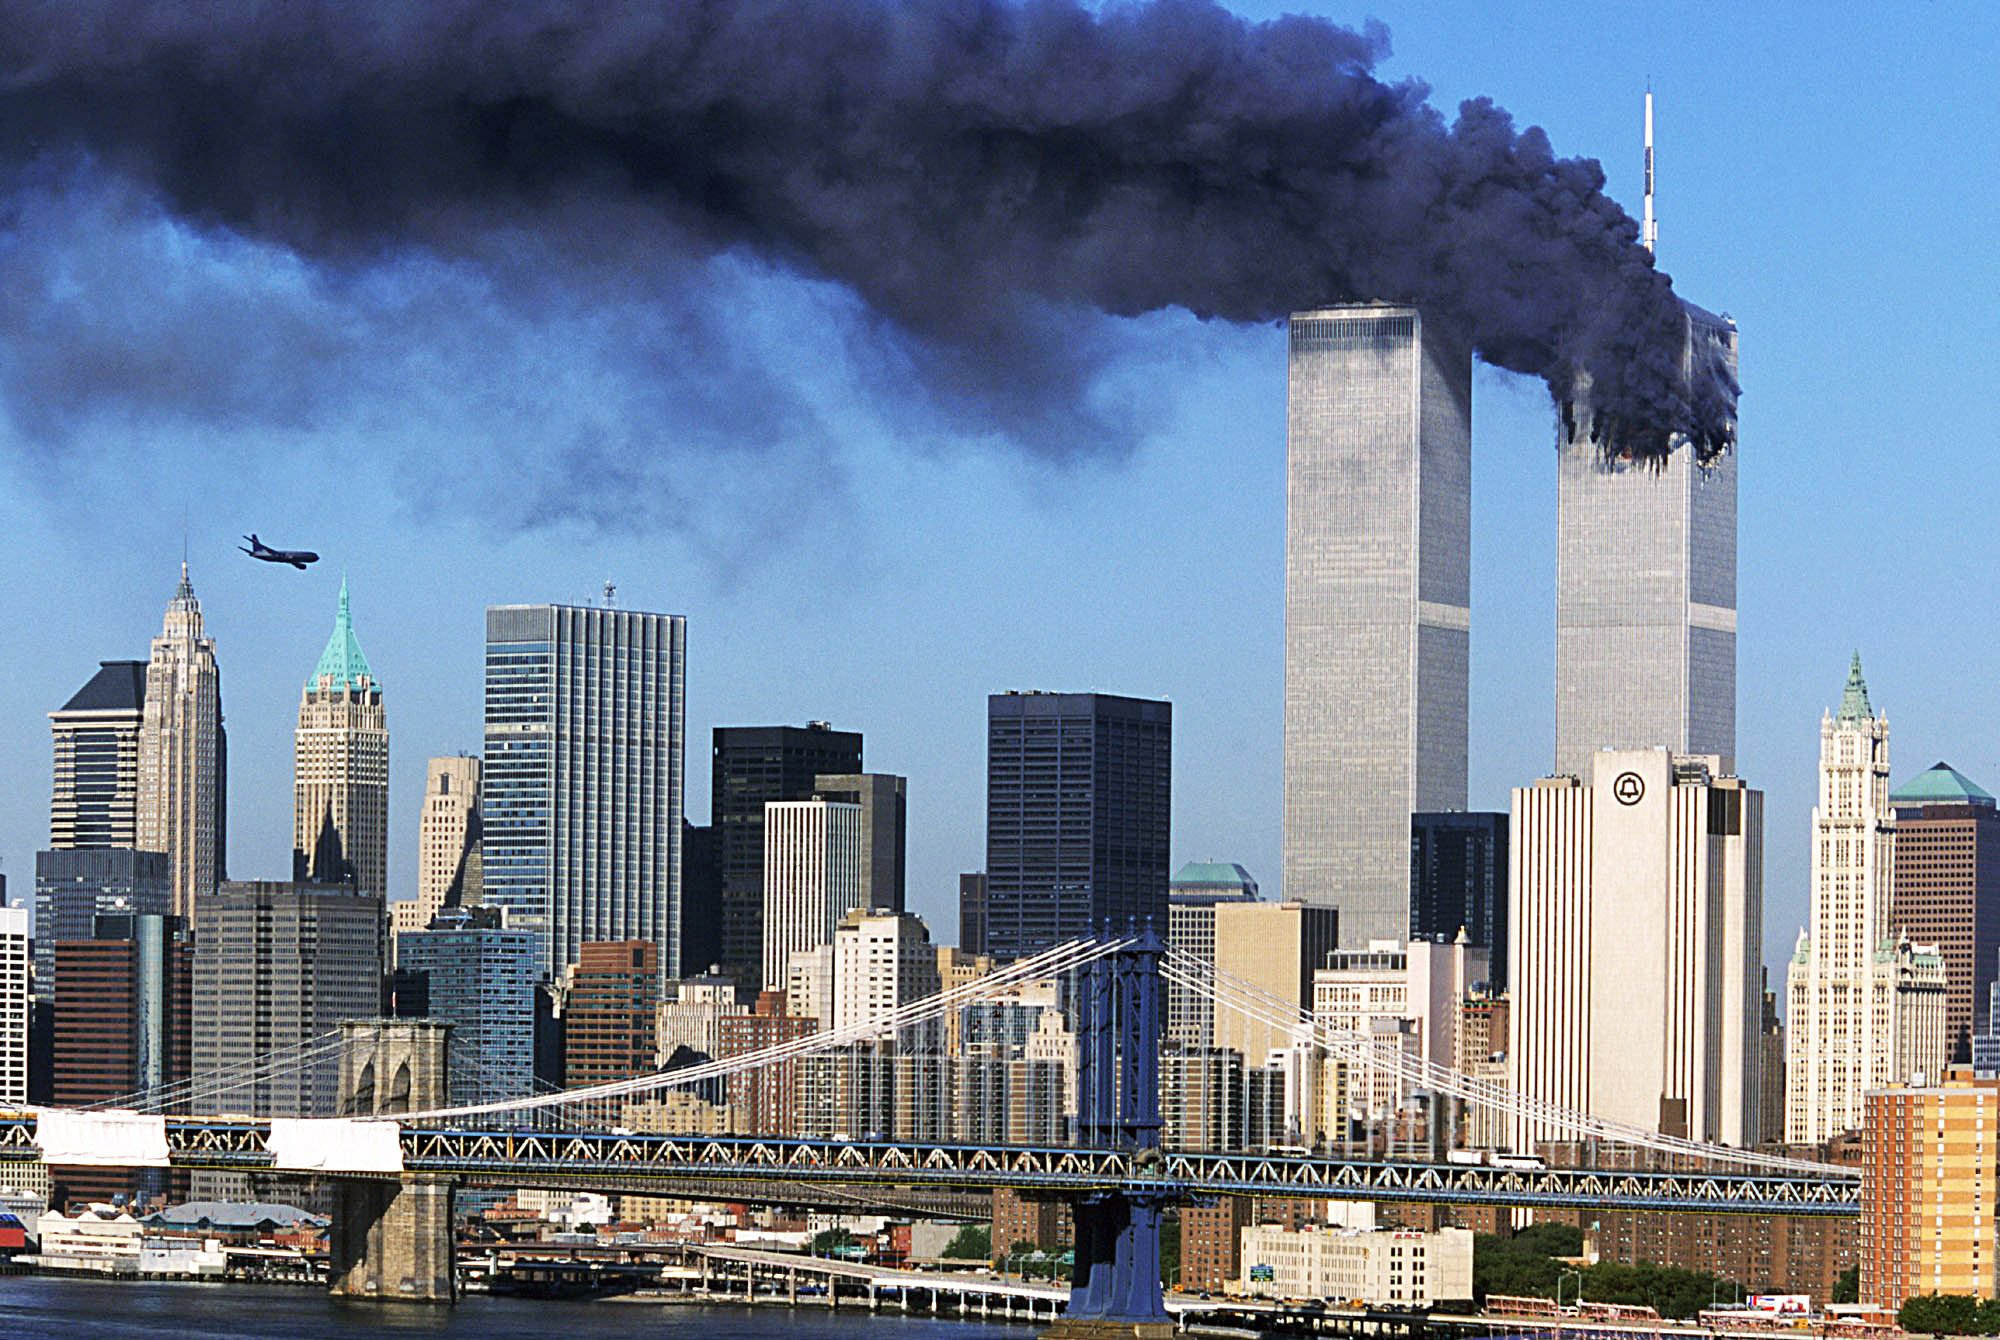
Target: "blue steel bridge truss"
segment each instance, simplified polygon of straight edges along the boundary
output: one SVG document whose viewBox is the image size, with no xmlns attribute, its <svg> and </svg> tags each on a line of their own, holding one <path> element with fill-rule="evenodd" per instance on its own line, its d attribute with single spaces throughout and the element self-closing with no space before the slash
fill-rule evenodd
<svg viewBox="0 0 2000 1340">
<path fill-rule="evenodd" d="M 764 1137 L 676 1136 L 416 1126 L 404 1129 L 401 1140 L 406 1171 L 533 1180 L 559 1174 L 567 1186 L 597 1176 L 623 1184 L 637 1180 L 771 1182 L 775 1196 L 787 1182 L 989 1190 L 999 1188 L 1062 1194 L 1127 1191 L 1186 1196 L 1262 1196 L 1444 1203 L 1852 1217 L 1858 1214 L 1859 1181 L 1788 1174 L 1501 1167 L 1246 1153 L 1169 1152 L 1158 1156 L 1130 1150 Z M 262 1121 L 167 1118 L 170 1159 L 177 1168 L 267 1171 L 273 1166 Z M 0 1114 L 0 1161 L 37 1158 L 32 1113 Z"/>
</svg>

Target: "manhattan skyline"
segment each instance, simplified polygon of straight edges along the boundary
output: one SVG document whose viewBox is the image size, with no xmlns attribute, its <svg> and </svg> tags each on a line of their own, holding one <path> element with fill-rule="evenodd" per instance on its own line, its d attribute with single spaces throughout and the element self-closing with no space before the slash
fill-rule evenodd
<svg viewBox="0 0 2000 1340">
<path fill-rule="evenodd" d="M 0 434 L 0 620 L 19 650 L 0 695 L 0 868 L 23 899 L 48 824 L 48 714 L 106 659 L 142 658 L 176 578 L 183 534 L 222 672 L 230 741 L 230 875 L 281 878 L 290 865 L 290 756 L 299 666 L 317 652 L 344 566 L 372 660 L 396 690 L 389 893 L 412 896 L 424 759 L 479 747 L 481 621 L 486 604 L 587 599 L 612 577 L 624 606 L 689 616 L 688 730 L 821 719 L 868 734 L 868 766 L 910 777 L 910 905 L 951 941 L 956 874 L 982 862 L 984 694 L 1015 687 L 1172 698 L 1176 738 L 1172 860 L 1236 860 L 1281 895 L 1284 395 L 1283 331 L 1162 316 L 1081 329 L 1116 347 L 1100 388 L 1134 423 L 1131 452 L 1067 461 L 979 446 L 977 432 L 871 393 L 833 335 L 812 336 L 800 431 L 775 448 L 732 444 L 726 407 L 675 402 L 672 424 L 702 422 L 719 446 L 631 482 L 629 512 L 549 488 L 498 504 L 505 478 L 455 445 L 498 430 L 502 449 L 579 460 L 595 416 L 644 410 L 644 385 L 629 368 L 607 374 L 578 314 L 548 316 L 557 377 L 515 423 L 509 341 L 538 331 L 484 312 L 462 337 L 380 354 L 352 403 L 327 404 L 278 386 L 267 403 L 74 424 L 60 449 L 10 415 Z M 1820 711 L 1836 705 L 1849 652 L 1858 646 L 1893 734 L 1898 784 L 1941 757 L 1991 789 L 2000 781 L 2000 668 L 1979 552 L 2000 505 L 1982 400 L 1995 260 L 1970 246 L 1992 188 L 1951 182 L 1940 163 L 1976 164 L 1997 127 L 1983 100 L 1941 125 L 1928 113 L 1931 85 L 1980 78 L 2000 47 L 1989 15 L 1932 15 L 1882 34 L 1804 29 L 1803 7 L 1751 34 L 1663 10 L 1579 29 L 1573 12 L 1496 23 L 1454 7 L 1381 11 L 1397 42 L 1386 72 L 1432 79 L 1436 107 L 1488 92 L 1568 153 L 1602 158 L 1615 196 L 1637 212 L 1639 92 L 1649 71 L 1660 99 L 1661 262 L 1688 296 L 1728 310 L 1744 330 L 1738 770 L 1767 796 L 1766 960 L 1783 955 L 1806 912 L 1806 849 Z M 1542 387 L 1475 368 L 1470 804 L 1504 810 L 1508 789 L 1548 772 L 1552 757 L 1556 454 Z M 178 245 L 194 250 L 148 320 L 339 310 L 340 286 L 257 268 L 258 253 L 157 220 L 136 229 L 87 215 L 67 246 L 129 282 Z M 756 305 L 741 339 L 759 357 L 843 305 L 819 287 L 728 263 L 708 277 Z M 230 551 L 249 530 L 326 554 L 317 572 L 267 571 Z M 1914 304 L 1921 338 L 1884 339 L 1852 309 L 1869 300 Z M 439 385 L 411 370 L 427 353 L 477 378 Z M 708 814 L 706 768 L 689 767 L 688 817 Z M 357 452 L 375 468 L 329 474 L 325 461 Z"/>
</svg>

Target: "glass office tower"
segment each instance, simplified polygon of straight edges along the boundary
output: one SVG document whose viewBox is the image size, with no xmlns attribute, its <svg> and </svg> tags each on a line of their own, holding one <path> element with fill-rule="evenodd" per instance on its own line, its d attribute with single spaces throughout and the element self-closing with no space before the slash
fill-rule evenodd
<svg viewBox="0 0 2000 1340">
<path fill-rule="evenodd" d="M 1295 312 L 1290 321 L 1288 416 L 1283 898 L 1338 907 L 1341 945 L 1359 948 L 1374 939 L 1408 937 L 1411 814 L 1465 808 L 1467 789 L 1470 515 L 1470 353 L 1461 338 L 1415 308 L 1372 304 Z"/>
<path fill-rule="evenodd" d="M 1595 443 L 1564 443 L 1558 452 L 1558 574 L 1556 664 L 1556 773 L 1588 777 L 1593 753 L 1602 749 L 1666 748 L 1674 754 L 1716 756 L 1723 774 L 1735 772 L 1737 465 L 1734 449 L 1708 467 L 1697 465 L 1690 450 L 1678 449 L 1659 469 L 1604 456 Z M 1690 357 L 1718 355 L 1733 374 L 1738 356 L 1735 324 L 1686 303 Z"/>
<path fill-rule="evenodd" d="M 484 900 L 507 910 L 507 927 L 535 931 L 541 939 L 540 971 L 553 978 L 574 961 L 584 941 L 652 940 L 665 974 L 678 977 L 685 694 L 685 619 L 681 616 L 569 605 L 519 605 L 488 608 L 482 824 Z"/>
</svg>

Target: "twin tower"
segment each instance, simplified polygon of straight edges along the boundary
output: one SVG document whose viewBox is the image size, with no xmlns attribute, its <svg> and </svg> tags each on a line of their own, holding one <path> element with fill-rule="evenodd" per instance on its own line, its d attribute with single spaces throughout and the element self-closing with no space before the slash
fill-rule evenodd
<svg viewBox="0 0 2000 1340">
<path fill-rule="evenodd" d="M 1471 543 L 1471 353 L 1461 334 L 1414 307 L 1370 304 L 1303 311 L 1290 317 L 1289 350 L 1283 892 L 1286 899 L 1339 906 L 1342 945 L 1409 936 L 1411 814 L 1467 808 Z M 1735 767 L 1736 459 L 1733 451 L 1705 470 L 1679 449 L 1662 468 L 1604 459 L 1595 444 L 1562 442 L 1558 455 L 1558 563 L 1554 771 L 1587 777 L 1596 750 L 1663 746 L 1676 753 L 1720 755 L 1724 772 Z M 1714 342 L 1735 369 L 1734 324 L 1688 306 L 1688 340 Z M 1509 566 L 1533 562 L 1532 556 L 1502 555 Z"/>
</svg>

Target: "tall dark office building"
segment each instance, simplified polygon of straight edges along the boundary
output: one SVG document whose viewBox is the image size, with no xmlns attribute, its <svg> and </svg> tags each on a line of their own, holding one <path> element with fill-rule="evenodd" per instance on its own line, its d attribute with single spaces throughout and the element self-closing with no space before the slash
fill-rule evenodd
<svg viewBox="0 0 2000 1340">
<path fill-rule="evenodd" d="M 681 975 L 695 977 L 722 962 L 722 877 L 715 826 L 684 823 L 683 842 Z"/>
<path fill-rule="evenodd" d="M 96 674 L 50 717 L 53 755 L 50 844 L 53 850 L 136 846 L 140 742 L 148 667 L 146 661 L 102 661 Z"/>
<path fill-rule="evenodd" d="M 827 722 L 811 722 L 807 726 L 717 727 L 713 730 L 712 826 L 721 876 L 721 967 L 749 996 L 762 989 L 764 809 L 767 802 L 813 799 L 817 777 L 823 774 L 859 774 L 862 770 L 863 736 L 858 732 L 834 731 Z"/>
<path fill-rule="evenodd" d="M 959 948 L 967 955 L 983 955 L 988 953 L 988 886 L 984 872 L 966 872 L 959 875 Z"/>
<path fill-rule="evenodd" d="M 2000 948 L 2000 811 L 1992 794 L 1942 761 L 1890 793 L 1895 819 L 1890 925 L 1916 944 L 1936 944 L 1944 961 L 1947 981 L 1946 1012 L 1948 1062 L 1970 1063 L 1972 1035 L 1981 1031 Z"/>
<path fill-rule="evenodd" d="M 898 912 L 906 911 L 907 779 L 893 774 L 872 773 L 853 775 L 821 775 L 815 779 L 815 798 L 860 805 L 860 836 L 862 852 L 860 897 L 857 907 Z"/>
<path fill-rule="evenodd" d="M 1007 692 L 989 697 L 987 859 L 987 949 L 999 961 L 1016 959 L 1088 933 L 1094 926 L 1150 918 L 1163 934 L 1167 923 L 1171 789 L 1172 706 L 1167 702 L 1091 693 Z"/>
<path fill-rule="evenodd" d="M 1507 985 L 1509 869 L 1509 814 L 1503 813 L 1450 811 L 1413 814 L 1411 826 L 1410 939 L 1440 942 L 1453 941 L 1462 927 L 1470 943 L 1489 950 L 1489 985 L 1498 992 Z"/>
</svg>

